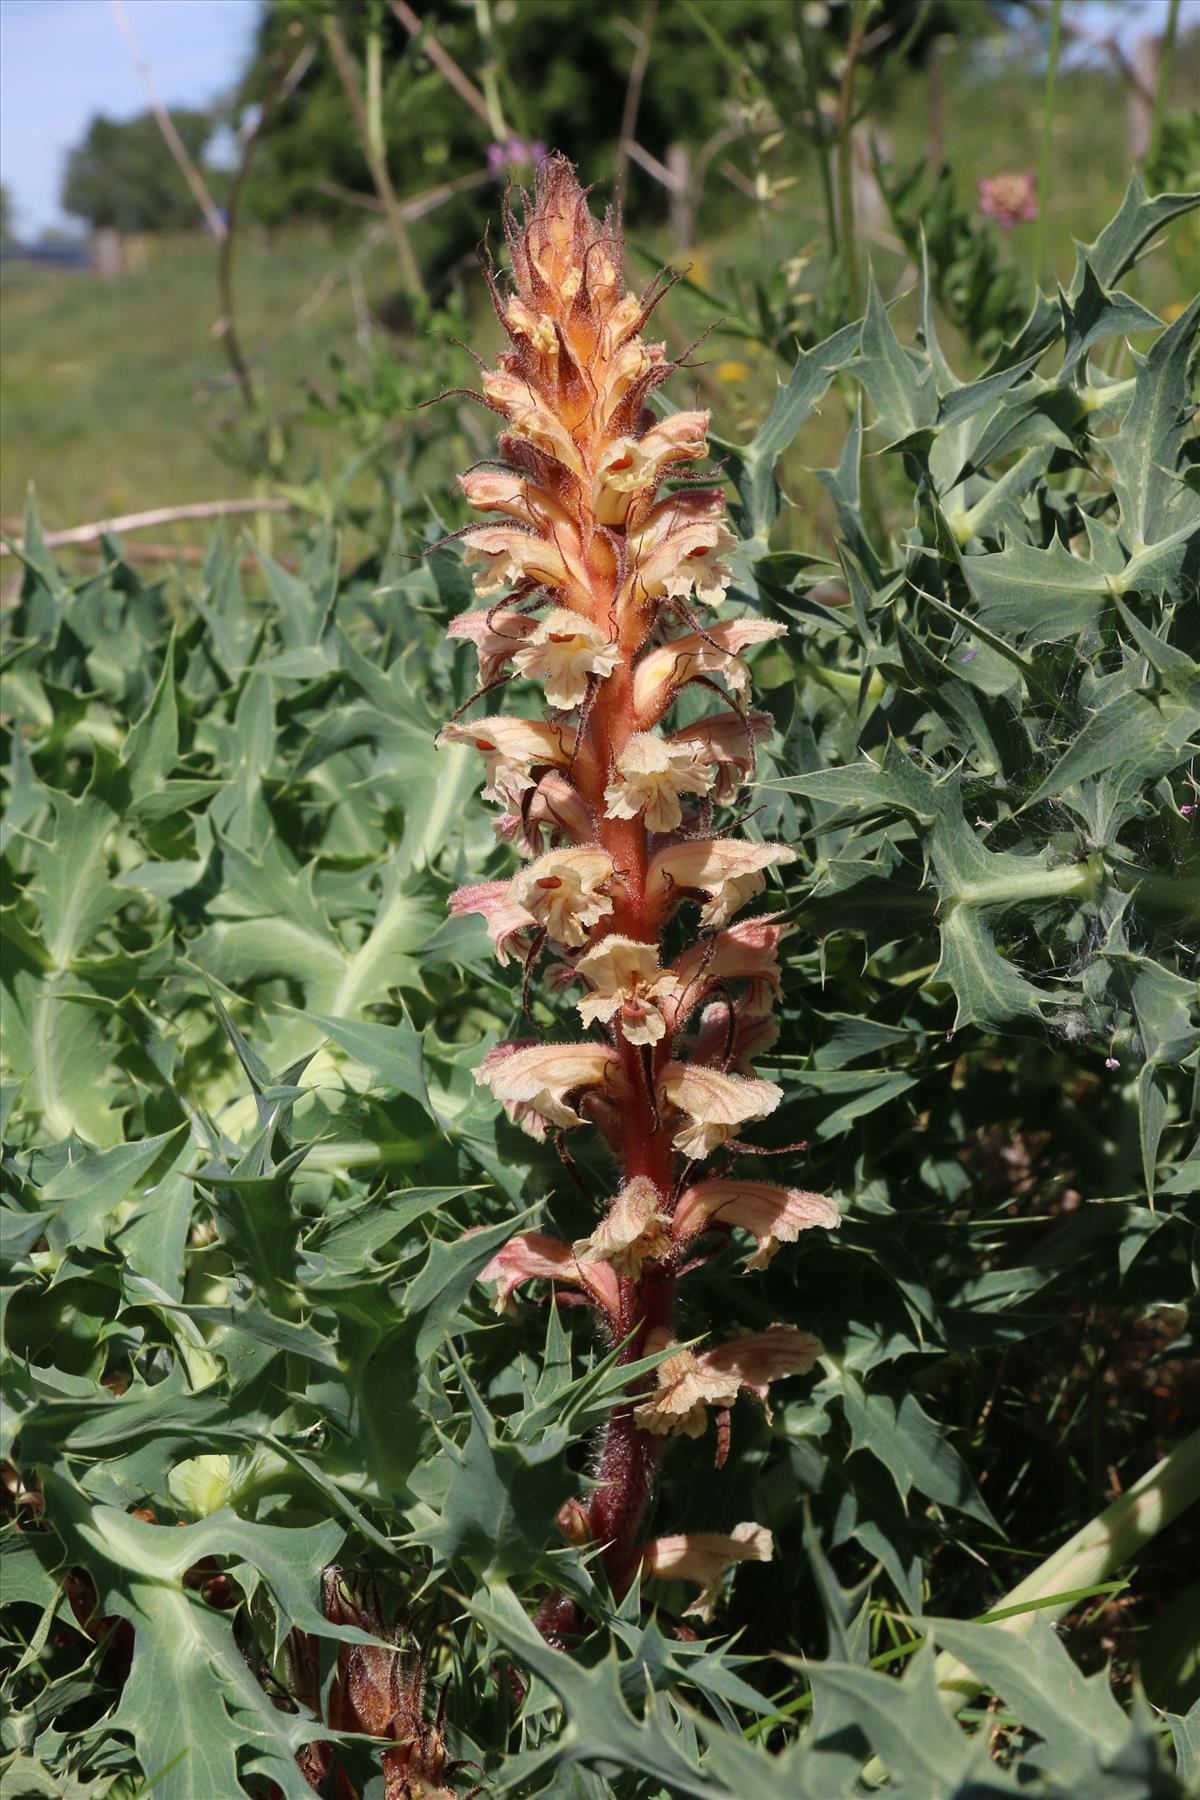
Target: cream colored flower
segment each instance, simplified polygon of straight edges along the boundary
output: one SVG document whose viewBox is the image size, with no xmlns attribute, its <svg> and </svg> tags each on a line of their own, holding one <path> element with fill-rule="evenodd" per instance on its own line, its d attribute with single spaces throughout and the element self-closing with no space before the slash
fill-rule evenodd
<svg viewBox="0 0 1200 1800">
<path fill-rule="evenodd" d="M 683 1347 L 660 1363 L 656 1369 L 657 1391 L 633 1409 L 638 1426 L 651 1434 L 700 1437 L 707 1427 L 708 1407 L 731 1408 L 742 1390 L 752 1393 L 767 1409 L 767 1389 L 772 1382 L 794 1374 L 808 1373 L 823 1350 L 818 1338 L 789 1325 L 776 1324 L 761 1332 L 744 1334 L 697 1354 Z M 660 1334 L 651 1334 L 646 1343 L 647 1352 L 666 1347 L 668 1341 Z"/>
<path fill-rule="evenodd" d="M 448 904 L 452 917 L 476 912 L 482 915 L 498 961 L 502 967 L 508 963 L 510 948 L 523 958 L 528 952 L 537 929 L 536 919 L 526 909 L 513 901 L 510 893 L 511 883 L 508 879 L 470 884 L 459 889 L 451 895 Z"/>
<path fill-rule="evenodd" d="M 733 1075 L 699 1065 L 674 1061 L 665 1066 L 658 1078 L 660 1105 L 673 1107 L 686 1117 L 673 1140 L 674 1146 L 691 1159 L 705 1158 L 744 1124 L 767 1117 L 781 1103 L 782 1091 L 776 1084 L 760 1079 Z"/>
<path fill-rule="evenodd" d="M 511 295 L 505 307 L 505 322 L 512 333 L 527 340 L 542 355 L 553 357 L 558 355 L 558 340 L 553 318 L 545 312 L 537 314 L 516 295 Z"/>
<path fill-rule="evenodd" d="M 631 820 L 644 812 L 646 830 L 660 832 L 676 830 L 683 820 L 678 796 L 681 792 L 707 793 L 713 777 L 703 762 L 697 760 L 690 746 L 677 744 L 649 733 L 635 733 L 628 739 L 615 764 L 615 778 L 605 789 L 606 816 Z"/>
<path fill-rule="evenodd" d="M 536 767 L 565 768 L 571 761 L 576 745 L 576 732 L 568 726 L 497 714 L 465 723 L 450 722 L 438 733 L 437 744 L 466 744 L 480 751 L 486 759 L 487 778 L 483 796 L 503 804 L 519 800 L 525 790 L 535 785 L 533 771 Z"/>
<path fill-rule="evenodd" d="M 577 1004 L 585 1025 L 617 1018 L 623 1036 L 632 1044 L 659 1043 L 667 1028 L 662 1006 L 674 998 L 680 985 L 676 976 L 661 970 L 656 945 L 614 934 L 604 938 L 580 959 L 575 970 L 588 981 L 592 989 Z"/>
<path fill-rule="evenodd" d="M 593 925 L 613 910 L 613 903 L 604 890 L 615 874 L 609 853 L 595 846 L 582 845 L 550 850 L 513 877 L 510 890 L 512 900 L 532 914 L 554 942 L 570 948 L 582 945 Z"/>
<path fill-rule="evenodd" d="M 602 1084 L 619 1066 L 614 1050 L 599 1043 L 531 1044 L 515 1049 L 508 1045 L 497 1045 L 474 1073 L 475 1083 L 489 1087 L 495 1099 L 510 1110 L 519 1124 L 529 1115 L 568 1130 L 585 1122 L 568 1102 L 568 1096 Z"/>
<path fill-rule="evenodd" d="M 678 1579 L 699 1585 L 701 1591 L 695 1602 L 685 1610 L 687 1615 L 696 1615 L 706 1622 L 712 1618 L 722 1579 L 728 1569 L 744 1561 L 770 1562 L 773 1554 L 773 1539 L 769 1530 L 752 1522 L 744 1522 L 735 1527 L 733 1533 L 697 1532 L 655 1538 L 642 1547 L 641 1569 L 645 1578 Z"/>
<path fill-rule="evenodd" d="M 766 1267 L 781 1244 L 795 1242 L 801 1231 L 814 1228 L 837 1229 L 842 1221 L 836 1206 L 823 1195 L 762 1182 L 716 1178 L 691 1185 L 680 1198 L 673 1217 L 673 1236 L 682 1243 L 715 1222 L 744 1228 L 755 1238 L 757 1249 L 744 1266 L 751 1270 Z"/>
<path fill-rule="evenodd" d="M 493 1306 L 497 1313 L 516 1310 L 511 1297 L 518 1287 L 531 1279 L 545 1279 L 582 1287 L 615 1317 L 619 1310 L 620 1298 L 616 1272 L 604 1261 L 590 1262 L 563 1240 L 547 1234 L 530 1232 L 514 1235 L 480 1272 L 479 1280 L 498 1284 Z"/>
<path fill-rule="evenodd" d="M 647 893 L 652 905 L 659 908 L 694 892 L 708 896 L 699 915 L 704 926 L 721 926 L 765 887 L 765 869 L 794 862 L 797 853 L 781 844 L 759 844 L 736 838 L 691 840 L 664 848 L 653 858 L 647 877 Z"/>
<path fill-rule="evenodd" d="M 640 1429 L 654 1435 L 702 1436 L 708 1427 L 708 1407 L 729 1408 L 735 1403 L 739 1389 L 738 1378 L 727 1371 L 710 1372 L 692 1351 L 682 1347 L 658 1365 L 656 1371 L 657 1391 L 634 1407 L 634 1417 Z M 666 1346 L 653 1333 L 645 1346 L 648 1353 Z"/>
<path fill-rule="evenodd" d="M 589 620 L 567 609 L 555 608 L 533 627 L 526 643 L 513 655 L 514 667 L 527 678 L 543 680 L 547 700 L 554 706 L 564 710 L 580 705 L 586 695 L 589 675 L 609 676 L 620 659 L 620 648 Z"/>
<path fill-rule="evenodd" d="M 567 564 L 557 545 L 535 531 L 524 529 L 518 525 L 484 524 L 472 527 L 463 537 L 466 548 L 465 564 L 483 564 L 473 576 L 475 591 L 483 599 L 525 582 L 565 589 L 571 578 Z"/>
<path fill-rule="evenodd" d="M 713 625 L 703 633 L 689 633 L 649 651 L 636 666 L 634 681 L 635 714 L 644 725 L 657 722 L 682 686 L 702 675 L 721 674 L 732 694 L 741 697 L 749 687 L 750 673 L 741 653 L 752 646 L 786 635 L 787 627 L 769 620 L 745 618 Z"/>
<path fill-rule="evenodd" d="M 630 570 L 626 590 L 633 599 L 686 598 L 693 593 L 704 603 L 717 606 L 724 597 L 732 574 L 719 558 L 738 544 L 723 516 L 724 498 L 719 489 L 676 493 L 655 505 L 641 528 L 630 536 L 629 549 Z"/>
<path fill-rule="evenodd" d="M 578 474 L 582 468 L 579 452 L 569 431 L 560 419 L 548 408 L 529 383 L 508 370 L 485 371 L 482 378 L 483 394 L 493 406 L 508 417 L 515 432 Z"/>
<path fill-rule="evenodd" d="M 607 525 L 625 525 L 636 495 L 651 496 L 667 467 L 674 462 L 703 458 L 709 449 L 705 436 L 709 418 L 707 412 L 680 412 L 669 416 L 639 437 L 618 437 L 606 447 L 598 463 L 593 488 L 593 504 L 598 522 Z"/>
<path fill-rule="evenodd" d="M 670 1251 L 669 1219 L 662 1210 L 663 1197 L 648 1178 L 637 1177 L 622 1188 L 606 1215 L 589 1237 L 576 1241 L 574 1248 L 575 1255 L 592 1263 L 608 1264 L 617 1275 L 636 1280 L 640 1277 L 643 1261 L 661 1259 Z"/>
<path fill-rule="evenodd" d="M 549 522 L 566 523 L 572 517 L 558 497 L 546 487 L 515 470 L 504 468 L 475 468 L 460 475 L 459 484 L 469 503 L 479 511 L 503 513 L 527 525 L 543 529 Z"/>
<path fill-rule="evenodd" d="M 698 762 L 715 767 L 715 780 L 711 791 L 712 799 L 719 804 L 727 804 L 735 798 L 754 765 L 755 745 L 770 734 L 773 727 L 769 714 L 753 710 L 743 714 L 730 711 L 705 717 L 669 733 L 671 744 L 686 745 Z"/>
<path fill-rule="evenodd" d="M 821 1341 L 813 1334 L 790 1325 L 777 1323 L 762 1331 L 737 1336 L 702 1352 L 697 1359 L 707 1379 L 714 1382 L 724 1379 L 736 1382 L 738 1388 L 753 1394 L 770 1416 L 766 1392 L 772 1382 L 796 1374 L 807 1374 L 824 1351 Z"/>
</svg>

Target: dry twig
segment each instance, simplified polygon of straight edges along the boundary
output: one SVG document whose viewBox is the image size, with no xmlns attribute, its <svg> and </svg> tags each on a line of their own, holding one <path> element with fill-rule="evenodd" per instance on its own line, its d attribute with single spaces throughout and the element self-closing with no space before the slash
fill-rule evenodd
<svg viewBox="0 0 1200 1800">
<path fill-rule="evenodd" d="M 292 502 L 278 496 L 189 503 L 110 518 L 43 534 L 43 541 L 48 549 L 95 542 L 107 534 L 119 534 L 179 522 L 270 513 L 282 513 L 292 510 Z M 23 541 L 16 540 L 15 549 L 7 543 L 0 543 L 0 557 L 15 554 L 24 548 Z M 16 523 L 7 520 L 5 528 Z"/>
<path fill-rule="evenodd" d="M 226 223 L 201 174 L 189 154 L 157 91 L 151 72 L 142 55 L 123 0 L 109 0 L 114 19 L 129 50 L 155 119 L 171 153 L 216 239 L 222 243 L 227 235 Z"/>
</svg>

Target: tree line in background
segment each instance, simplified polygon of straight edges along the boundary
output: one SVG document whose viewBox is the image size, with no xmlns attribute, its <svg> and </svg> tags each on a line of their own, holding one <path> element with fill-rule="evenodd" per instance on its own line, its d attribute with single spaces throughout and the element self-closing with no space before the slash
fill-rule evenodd
<svg viewBox="0 0 1200 1800">
<path fill-rule="evenodd" d="M 245 194 L 244 215 L 271 227 L 296 218 L 344 222 L 356 203 L 375 205 L 369 150 L 348 123 L 345 78 L 331 41 L 340 39 L 360 77 L 366 127 L 385 145 L 401 199 L 446 182 L 527 166 L 541 143 L 567 143 L 583 167 L 609 165 L 623 126 L 621 105 L 644 31 L 652 25 L 656 78 L 640 92 L 636 136 L 642 156 L 666 172 L 675 145 L 703 151 L 731 131 L 735 78 L 722 44 L 763 67 L 782 58 L 796 62 L 796 91 L 817 131 L 836 115 L 840 72 L 855 16 L 850 0 L 823 0 L 794 9 L 775 0 L 638 0 L 625 20 L 573 0 L 501 0 L 477 10 L 450 8 L 439 0 L 266 0 L 245 71 L 234 90 L 205 110 L 171 110 L 181 141 L 220 205 L 227 197 L 233 173 L 222 150 L 230 131 L 243 137 L 306 37 L 322 50 L 258 133 L 253 181 Z M 156 233 L 186 230 L 197 222 L 197 205 L 178 166 L 168 157 L 152 111 L 124 121 L 96 115 L 67 160 L 62 207 L 93 229 Z M 920 63 L 940 38 L 980 38 L 1003 20 L 1037 21 L 1037 7 L 1022 0 L 885 0 L 873 9 L 860 65 L 896 56 Z M 466 190 L 445 216 L 450 235 L 471 245 L 492 202 L 492 191 Z M 653 178 L 630 187 L 628 208 L 634 218 L 666 211 L 668 189 Z M 446 83 L 444 58 L 467 75 L 456 100 Z M 434 30 L 441 69 L 427 54 Z"/>
</svg>

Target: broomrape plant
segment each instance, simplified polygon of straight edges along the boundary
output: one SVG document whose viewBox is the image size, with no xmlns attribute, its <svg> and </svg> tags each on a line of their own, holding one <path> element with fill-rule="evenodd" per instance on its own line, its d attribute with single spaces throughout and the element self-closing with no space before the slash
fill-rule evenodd
<svg viewBox="0 0 1200 1800">
<path fill-rule="evenodd" d="M 429 517 L 407 467 L 387 485 L 387 544 L 346 568 L 329 520 L 296 532 L 294 569 L 259 553 L 250 581 L 221 539 L 183 579 L 146 575 L 110 540 L 98 572 L 58 567 L 30 509 L 5 628 L 3 893 L 4 1627 L 0 1642 L 0 1786 L 108 1800 L 467 1800 L 861 1800 L 878 1791 L 919 1799 L 1181 1800 L 1200 1769 L 1200 1732 L 1172 1614 L 1200 1472 L 1181 1367 L 1195 1345 L 1196 818 L 1198 513 L 1190 379 L 1200 300 L 1163 325 L 1121 283 L 1195 198 L 1130 189 L 1118 214 L 982 371 L 960 378 L 938 340 L 939 270 L 919 267 L 916 344 L 871 283 L 864 313 L 800 356 L 746 442 L 712 441 L 705 412 L 669 410 L 683 373 L 649 329 L 666 286 L 625 293 L 617 223 L 594 218 L 568 164 L 552 156 L 507 226 L 511 281 L 487 271 L 507 343 L 481 394 L 501 422 L 497 457 L 461 477 L 473 522 Z M 838 563 L 774 542 L 787 488 L 828 493 Z M 805 478 L 803 429 L 818 407 L 845 429 L 835 466 Z"/>
<path fill-rule="evenodd" d="M 822 1347 L 811 1333 L 783 1323 L 699 1350 L 677 1341 L 676 1286 L 702 1262 L 714 1236 L 741 1227 L 755 1239 L 755 1268 L 803 1229 L 840 1222 L 830 1201 L 796 1188 L 736 1177 L 742 1131 L 777 1108 L 782 1090 L 753 1071 L 778 1034 L 769 1012 L 779 984 L 778 944 L 787 926 L 776 913 L 737 918 L 795 851 L 739 835 L 736 807 L 770 719 L 749 709 L 746 649 L 784 634 L 781 623 L 750 617 L 714 622 L 732 577 L 723 556 L 735 546 L 721 488 L 703 485 L 688 468 L 707 457 L 708 413 L 676 410 L 659 420 L 648 403 L 679 365 L 643 334 L 664 287 L 640 297 L 622 288 L 620 230 L 612 212 L 597 221 L 569 163 L 557 155 L 542 161 L 523 218 L 504 212 L 513 281 L 507 294 L 490 270 L 488 283 L 510 346 L 482 377 L 486 403 L 505 420 L 498 466 L 468 470 L 460 483 L 471 506 L 508 522 L 469 527 L 462 535 L 477 594 L 493 605 L 456 618 L 450 632 L 476 645 L 482 694 L 517 672 L 544 687 L 545 719 L 501 715 L 444 726 L 441 741 L 471 745 L 484 759 L 499 835 L 528 860 L 510 880 L 467 885 L 450 899 L 454 913 L 481 912 L 501 963 L 519 955 L 527 981 L 544 955 L 555 992 L 574 991 L 581 1024 L 603 1030 L 582 1042 L 500 1042 L 475 1076 L 534 1138 L 566 1133 L 589 1127 L 603 1138 L 612 1170 L 593 1232 L 572 1243 L 534 1231 L 514 1235 L 484 1269 L 505 1309 L 522 1283 L 541 1278 L 593 1310 L 622 1363 L 660 1356 L 648 1391 L 611 1412 L 587 1498 L 566 1505 L 559 1524 L 575 1543 L 594 1542 L 618 1598 L 637 1572 L 691 1581 L 700 1593 L 689 1610 L 707 1618 L 726 1567 L 772 1556 L 771 1532 L 761 1525 L 640 1540 L 640 1529 L 667 1438 L 702 1436 L 715 1416 L 723 1461 L 734 1403 L 743 1390 L 765 1404 L 770 1383 L 811 1369 Z M 537 1613 L 543 1635 L 561 1645 L 579 1626 L 574 1600 L 556 1594 Z M 674 725 L 671 710 L 695 686 L 714 708 L 688 725 Z M 699 929 L 686 942 L 676 926 L 697 908 Z"/>
</svg>

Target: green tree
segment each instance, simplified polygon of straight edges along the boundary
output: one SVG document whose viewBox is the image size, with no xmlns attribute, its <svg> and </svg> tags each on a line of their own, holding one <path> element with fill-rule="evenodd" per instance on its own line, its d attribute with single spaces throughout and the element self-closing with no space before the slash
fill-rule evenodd
<svg viewBox="0 0 1200 1800">
<path fill-rule="evenodd" d="M 10 190 L 6 184 L 0 183 L 0 243 L 8 243 L 14 234 L 13 227 L 14 212 Z"/>
<path fill-rule="evenodd" d="M 62 204 L 67 212 L 84 220 L 93 229 L 107 228 L 130 232 L 161 232 L 186 229 L 197 223 L 197 206 L 150 112 L 120 122 L 99 114 L 93 117 L 82 140 L 70 151 L 63 183 Z M 180 108 L 172 113 L 173 122 L 191 158 L 200 164 L 216 123 L 208 112 Z"/>
</svg>

